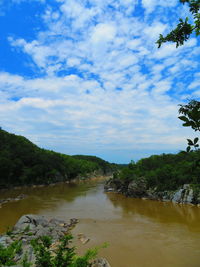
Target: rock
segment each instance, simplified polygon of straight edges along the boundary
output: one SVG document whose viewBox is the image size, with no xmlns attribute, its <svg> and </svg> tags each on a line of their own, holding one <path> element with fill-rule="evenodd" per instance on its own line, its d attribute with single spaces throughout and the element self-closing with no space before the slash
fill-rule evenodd
<svg viewBox="0 0 200 267">
<path fill-rule="evenodd" d="M 105 193 L 106 192 L 119 192 L 117 191 L 122 190 L 123 186 L 123 184 L 121 180 L 117 179 L 111 179 L 113 178 L 109 179 L 108 182 L 107 180 L 104 186 Z"/>
<path fill-rule="evenodd" d="M 96 259 L 92 264 L 91 267 L 111 267 L 107 260 L 104 258 L 100 258 Z"/>
<path fill-rule="evenodd" d="M 26 195 L 22 194 L 14 198 L 12 198 L 0 199 L 0 205 L 1 203 L 0 207 L 3 205 L 1 204 L 5 204 L 9 202 L 12 202 L 21 200 L 27 197 Z"/>
<path fill-rule="evenodd" d="M 141 179 L 135 180 L 129 183 L 127 193 L 128 196 L 137 197 L 145 197 L 147 195 L 146 192 L 147 187 L 146 186 L 146 182 L 144 178 L 139 178 Z"/>
<path fill-rule="evenodd" d="M 182 188 L 176 191 L 175 192 L 172 198 L 172 202 L 183 204 L 192 204 L 194 196 L 194 194 L 193 189 L 191 189 L 189 184 L 185 184 L 184 183 L 183 188 Z"/>
<path fill-rule="evenodd" d="M 12 239 L 8 236 L 6 235 L 4 236 L 0 236 L 0 244 L 4 246 L 8 246 L 11 242 L 12 244 Z"/>
<path fill-rule="evenodd" d="M 22 231 L 26 230 L 25 231 L 33 230 L 39 225 L 44 226 L 42 227 L 46 227 L 48 226 L 48 222 L 43 216 L 33 215 L 26 215 L 22 216 L 14 227 L 14 230 Z"/>
<path fill-rule="evenodd" d="M 42 225 L 38 225 L 36 229 L 35 238 L 36 238 L 43 236 L 47 236 L 51 234 L 49 228 L 47 227 L 43 227 Z"/>
<path fill-rule="evenodd" d="M 85 244 L 89 242 L 91 240 L 85 236 L 85 235 L 81 233 L 79 234 L 78 235 L 78 239 L 82 242 L 80 243 Z"/>
<path fill-rule="evenodd" d="M 184 184 L 183 187 L 183 189 L 190 189 L 190 184 Z"/>
<path fill-rule="evenodd" d="M 57 226 L 59 224 L 65 224 L 65 222 L 61 220 L 55 218 L 51 218 L 48 223 L 49 223 L 49 225 L 53 226 Z"/>
<path fill-rule="evenodd" d="M 79 221 L 79 220 L 75 218 L 71 218 L 73 219 L 70 219 L 70 224 L 68 226 L 70 230 L 74 228 L 75 226 Z"/>
<path fill-rule="evenodd" d="M 21 262 L 24 256 L 27 255 L 28 261 L 32 262 L 34 267 L 35 258 L 34 251 L 30 243 L 31 240 L 43 236 L 51 236 L 53 239 L 53 244 L 59 241 L 60 237 L 64 236 L 67 232 L 70 227 L 74 227 L 78 222 L 78 219 L 71 219 L 69 224 L 63 221 L 54 218 L 49 220 L 43 216 L 29 214 L 21 217 L 16 224 L 13 229 L 11 236 L 3 235 L 5 236 L 0 236 L 0 244 L 7 246 L 16 240 L 22 240 L 22 249 L 23 253 L 17 254 L 15 260 L 16 264 Z M 83 241 L 84 243 L 88 242 L 86 237 Z"/>
<path fill-rule="evenodd" d="M 33 247 L 30 244 L 30 240 L 34 239 L 41 236 L 48 235 L 53 238 L 53 242 L 50 248 L 52 255 L 54 255 L 56 249 L 60 243 L 59 238 L 66 233 L 69 228 L 74 226 L 78 223 L 78 219 L 74 218 L 70 220 L 70 224 L 65 223 L 65 222 L 60 220 L 54 219 L 47 220 L 44 216 L 32 215 L 25 215 L 21 217 L 14 227 L 14 231 L 12 232 L 12 236 L 5 235 L 0 237 L 0 244 L 7 246 L 15 240 L 22 240 L 22 252 L 16 255 L 15 260 L 16 264 L 11 267 L 22 267 L 21 262 L 26 254 L 28 262 L 31 262 L 33 267 L 35 266 L 36 257 L 35 256 Z M 110 267 L 110 265 L 105 258 L 101 258 L 93 261 L 91 267 Z M 78 235 L 79 240 L 85 245 L 90 239 L 85 236 L 83 233 Z"/>
<path fill-rule="evenodd" d="M 114 192 L 115 191 L 114 188 L 107 188 L 106 191 L 109 192 Z"/>
<path fill-rule="evenodd" d="M 20 235 L 19 234 L 23 237 L 24 243 L 25 243 L 35 238 L 36 238 L 47 235 L 48 236 L 52 236 L 53 240 L 56 240 L 63 236 L 63 235 L 67 233 L 71 226 L 73 226 L 79 221 L 76 219 L 74 219 L 68 224 L 63 221 L 55 219 L 48 220 L 42 216 L 34 215 L 26 215 L 22 216 L 14 227 L 14 231 L 12 232 L 16 235 Z"/>
<path fill-rule="evenodd" d="M 26 254 L 27 256 L 28 263 L 29 262 L 33 262 L 31 263 L 35 262 L 36 258 L 35 256 L 33 247 L 29 245 L 28 245 L 24 247 L 23 252 L 23 256 L 20 258 L 23 258 Z"/>
<path fill-rule="evenodd" d="M 185 204 L 190 203 L 191 204 L 193 200 L 193 189 L 188 189 L 185 193 L 183 199 L 183 203 L 187 203 Z"/>
</svg>

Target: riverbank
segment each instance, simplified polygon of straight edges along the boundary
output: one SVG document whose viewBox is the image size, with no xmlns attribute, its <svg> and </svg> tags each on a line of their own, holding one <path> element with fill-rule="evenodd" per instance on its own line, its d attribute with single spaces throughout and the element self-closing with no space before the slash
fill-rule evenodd
<svg viewBox="0 0 200 267">
<path fill-rule="evenodd" d="M 81 177 L 82 178 L 71 180 L 71 181 L 52 183 L 47 185 L 43 184 L 39 185 L 23 186 L 13 187 L 5 189 L 1 189 L 0 192 L 8 192 L 8 194 L 10 190 L 13 190 L 13 192 L 22 191 L 26 189 L 32 188 L 34 189 L 46 187 L 52 187 L 58 185 L 62 185 L 71 184 L 71 185 L 83 182 L 101 180 L 105 180 L 110 178 L 112 176 L 105 176 L 99 175 L 94 176 L 93 174 L 93 176 L 85 178 Z M 11 202 L 17 202 L 26 198 L 27 196 L 27 195 L 22 193 L 18 195 L 18 194 L 14 197 L 0 198 L 0 209 L 4 205 Z"/>
<path fill-rule="evenodd" d="M 112 178 L 105 183 L 105 184 L 104 188 L 105 192 L 113 192 L 120 193 L 128 197 L 139 198 L 143 199 L 156 200 L 167 202 L 171 202 L 181 204 L 186 204 L 195 205 L 199 207 L 200 207 L 200 194 L 199 190 L 195 190 L 196 188 L 192 185 L 188 184 L 184 184 L 183 186 L 176 190 L 164 191 L 158 191 L 157 188 L 148 188 L 146 182 L 147 181 L 143 178 L 136 179 L 132 181 L 124 181 L 120 179 Z"/>
<path fill-rule="evenodd" d="M 71 239 L 72 239 L 70 231 L 75 227 L 78 222 L 78 219 L 74 218 L 68 222 L 54 218 L 48 219 L 43 216 L 33 215 L 23 215 L 15 225 L 12 230 L 7 230 L 6 234 L 0 236 L 0 266 L 12 266 L 25 267 L 30 266 L 34 267 L 41 266 L 58 267 L 66 262 L 71 263 L 76 262 L 78 257 L 75 253 L 75 248 L 71 244 Z M 81 256 L 79 261 L 86 264 L 88 264 L 83 266 L 94 267 L 110 267 L 110 266 L 106 259 L 101 258 L 97 259 L 94 259 L 95 253 L 95 248 L 92 253 L 87 251 L 85 255 L 93 254 L 93 256 Z M 82 236 L 80 239 L 83 244 L 86 243 Z M 73 265 L 78 267 L 80 265 Z"/>
<path fill-rule="evenodd" d="M 98 175 L 93 173 L 89 176 L 82 177 L 78 177 L 75 179 L 70 179 L 72 180 L 54 182 L 46 184 L 34 184 L 17 186 L 13 186 L 11 185 L 10 187 L 0 188 L 0 193 L 3 192 L 7 192 L 10 190 L 15 190 L 13 191 L 20 190 L 31 188 L 39 188 L 55 186 L 61 184 L 73 184 L 86 181 L 92 181 L 101 179 L 104 180 L 108 180 L 113 176 L 111 175 L 104 175 L 100 174 Z M 21 194 L 14 199 L 10 199 L 12 202 L 12 200 L 15 201 L 22 199 L 22 198 Z M 9 202 L 9 198 L 7 199 L 0 199 L 0 204 L 4 202 Z M 27 196 L 23 196 L 24 199 Z"/>
<path fill-rule="evenodd" d="M 74 238 L 74 244 L 78 249 L 78 255 L 84 254 L 87 249 L 97 247 L 105 243 L 109 244 L 107 248 L 99 250 L 99 256 L 107 259 L 111 266 L 117 267 L 144 266 L 142 267 L 198 266 L 200 259 L 199 251 L 200 243 L 200 209 L 195 206 L 185 205 L 175 205 L 170 202 L 151 201 L 132 198 L 128 198 L 121 194 L 111 193 L 104 193 L 104 180 L 90 180 L 72 184 L 58 184 L 54 186 L 47 186 L 39 188 L 29 188 L 22 190 L 11 191 L 1 194 L 1 198 L 14 197 L 20 194 L 24 194 L 28 197 L 19 201 L 7 203 L 0 210 L 0 233 L 5 233 L 8 226 L 13 227 L 23 214 L 30 214 L 41 215 L 48 219 L 55 218 L 68 223 L 70 218 L 77 218 L 79 221 L 71 231 Z M 83 245 L 78 238 L 81 233 L 91 240 Z"/>
</svg>

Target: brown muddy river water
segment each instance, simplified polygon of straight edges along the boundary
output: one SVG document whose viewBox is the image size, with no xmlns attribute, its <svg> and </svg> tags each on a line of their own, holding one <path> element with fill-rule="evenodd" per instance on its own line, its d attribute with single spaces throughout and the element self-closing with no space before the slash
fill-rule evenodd
<svg viewBox="0 0 200 267">
<path fill-rule="evenodd" d="M 108 259 L 112 267 L 200 267 L 200 208 L 186 205 L 182 206 L 176 204 L 145 200 L 126 198 L 120 195 L 112 193 L 103 193 L 103 180 L 94 180 L 71 185 L 67 184 L 59 184 L 52 186 L 37 188 L 26 188 L 19 190 L 1 192 L 0 198 L 14 197 L 22 193 L 27 195 L 27 198 L 16 202 L 11 202 L 3 205 L 0 209 L 0 233 L 6 230 L 7 226 L 13 226 L 22 214 L 40 214 L 68 220 L 71 218 L 78 218 L 80 221 L 73 231 L 75 238 L 75 244 L 79 247 L 79 251 L 82 252 L 89 247 L 98 246 L 106 242 L 110 243 L 108 247 L 101 249 L 100 254 Z M 83 233 L 91 240 L 85 245 L 81 244 L 76 237 L 78 233 Z"/>
</svg>

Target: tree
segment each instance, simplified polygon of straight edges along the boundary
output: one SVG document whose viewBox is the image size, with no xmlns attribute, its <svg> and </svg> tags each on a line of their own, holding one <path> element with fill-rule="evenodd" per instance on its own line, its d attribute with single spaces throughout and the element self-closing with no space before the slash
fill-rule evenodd
<svg viewBox="0 0 200 267">
<path fill-rule="evenodd" d="M 184 20 L 180 18 L 176 28 L 164 37 L 161 33 L 159 38 L 156 43 L 158 44 L 159 49 L 163 43 L 168 42 L 172 42 L 176 43 L 176 47 L 183 45 L 190 37 L 193 32 L 196 36 L 200 35 L 200 0 L 180 0 L 180 2 L 184 4 L 186 3 L 189 5 L 189 9 L 193 18 L 193 23 L 189 23 L 189 19 L 187 16 Z M 196 131 L 200 131 L 200 102 L 196 100 L 191 100 L 188 104 L 184 105 L 180 105 L 179 113 L 183 115 L 178 117 L 178 118 L 184 122 L 183 125 L 185 127 L 192 127 L 192 129 Z M 191 139 L 187 139 L 188 142 L 187 151 L 188 152 L 192 151 L 192 146 L 196 151 L 199 147 L 197 136 L 193 141 Z"/>
<path fill-rule="evenodd" d="M 177 117 L 184 122 L 183 125 L 185 127 L 190 127 L 195 131 L 200 131 L 200 102 L 195 100 L 191 100 L 188 104 L 184 105 L 180 105 L 179 113 L 184 115 Z M 196 150 L 199 146 L 198 142 L 199 138 L 197 137 L 192 141 L 191 139 L 187 139 L 188 143 L 187 152 L 190 152 L 192 147 Z"/>
<path fill-rule="evenodd" d="M 172 42 L 176 43 L 176 47 L 178 47 L 184 44 L 190 37 L 193 32 L 196 36 L 200 35 L 200 0 L 181 0 L 179 1 L 183 4 L 187 3 L 189 5 L 189 9 L 193 18 L 193 22 L 191 24 L 188 17 L 184 18 L 186 19 L 179 18 L 179 22 L 174 30 L 173 30 L 168 34 L 164 37 L 161 33 L 156 43 L 158 44 L 158 48 L 160 48 L 163 43 L 168 42 Z"/>
</svg>

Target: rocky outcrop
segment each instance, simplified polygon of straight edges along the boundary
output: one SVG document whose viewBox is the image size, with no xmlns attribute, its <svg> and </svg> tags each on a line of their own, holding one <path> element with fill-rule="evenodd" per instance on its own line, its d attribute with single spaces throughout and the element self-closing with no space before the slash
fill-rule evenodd
<svg viewBox="0 0 200 267">
<path fill-rule="evenodd" d="M 142 177 L 141 179 L 135 180 L 129 183 L 127 189 L 127 196 L 138 197 L 146 197 L 147 195 L 147 188 L 145 180 Z"/>
<path fill-rule="evenodd" d="M 143 178 L 132 181 L 128 182 L 129 181 L 123 181 L 119 179 L 109 179 L 106 183 L 104 187 L 104 190 L 107 192 L 116 192 L 125 194 L 127 196 L 134 197 L 138 198 L 147 196 L 147 188 L 146 183 L 144 178 Z"/>
<path fill-rule="evenodd" d="M 98 258 L 100 259 L 96 259 L 92 264 L 91 267 L 111 267 L 107 260 L 104 258 Z"/>
<path fill-rule="evenodd" d="M 8 203 L 9 202 L 13 202 L 21 200 L 27 197 L 25 196 L 27 195 L 22 194 L 14 198 L 12 198 L 0 199 L 0 207 L 4 204 Z"/>
<path fill-rule="evenodd" d="M 55 249 L 59 244 L 59 240 L 65 235 L 69 233 L 69 231 L 73 229 L 78 222 L 78 220 L 74 218 L 67 222 L 60 220 L 54 218 L 48 219 L 43 216 L 35 215 L 26 215 L 22 216 L 14 226 L 12 231 L 8 231 L 5 235 L 0 236 L 0 243 L 3 247 L 7 247 L 15 241 L 21 241 L 22 245 L 22 250 L 16 254 L 14 260 L 17 263 L 11 267 L 22 267 L 21 262 L 26 254 L 27 261 L 32 263 L 31 267 L 37 267 L 37 264 L 35 264 L 36 259 L 33 248 L 31 245 L 31 241 L 40 237 L 46 236 L 50 236 L 52 238 L 53 242 L 50 248 L 53 253 Z M 109 263 L 105 259 L 102 258 L 94 260 L 90 267 L 110 267 Z M 81 243 L 86 244 L 89 240 L 88 238 L 87 240 Z M 85 236 L 81 236 L 81 238 L 85 238 Z"/>
<path fill-rule="evenodd" d="M 54 243 L 67 233 L 70 229 L 74 227 L 78 221 L 77 219 L 71 219 L 69 223 L 67 223 L 64 221 L 53 218 L 49 220 L 43 216 L 33 215 L 23 215 L 19 220 L 13 228 L 13 230 L 6 233 L 6 235 L 0 236 L 0 244 L 6 247 L 15 241 L 18 240 L 22 241 L 22 253 L 16 255 L 15 258 L 16 263 L 21 261 L 26 253 L 28 262 L 35 263 L 35 257 L 33 249 L 30 244 L 32 240 L 44 236 L 52 236 Z"/>
<path fill-rule="evenodd" d="M 129 182 L 124 182 L 118 179 L 111 179 L 107 181 L 104 187 L 105 191 L 108 192 L 114 192 L 121 193 L 129 197 L 142 198 L 154 200 L 167 201 L 172 201 L 173 203 L 186 204 L 195 204 L 200 205 L 200 193 L 199 191 L 195 191 L 191 185 L 189 184 L 185 184 L 180 188 L 178 190 L 172 191 L 159 191 L 155 188 L 147 188 L 147 186 L 144 178 L 142 178 Z"/>
</svg>

